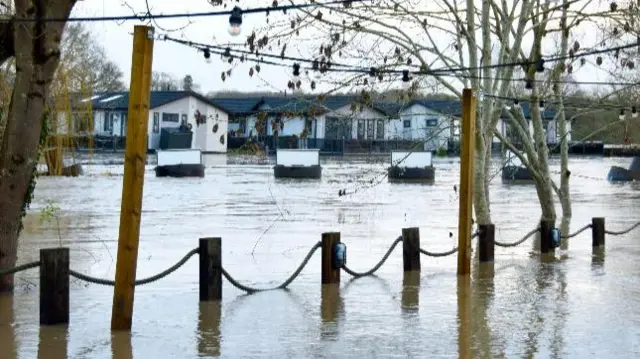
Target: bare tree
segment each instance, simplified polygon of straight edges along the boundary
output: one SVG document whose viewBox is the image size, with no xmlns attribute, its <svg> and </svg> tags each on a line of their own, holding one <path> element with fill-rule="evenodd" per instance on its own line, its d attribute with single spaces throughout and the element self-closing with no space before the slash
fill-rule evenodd
<svg viewBox="0 0 640 359">
<path fill-rule="evenodd" d="M 419 70 L 427 76 L 414 76 L 409 92 L 416 93 L 427 81 L 436 83 L 456 96 L 461 96 L 460 84 L 489 95 L 479 102 L 476 142 L 476 166 L 474 196 L 474 206 L 479 224 L 490 223 L 489 188 L 492 138 L 498 134 L 495 130 L 504 106 L 504 98 L 511 94 L 516 66 L 494 66 L 526 60 L 535 63 L 542 56 L 542 42 L 548 30 L 547 25 L 560 7 L 536 0 L 524 0 L 513 2 L 483 1 L 479 7 L 473 0 L 462 1 L 442 0 L 427 3 L 410 1 L 382 0 L 371 5 L 367 2 L 346 3 L 344 7 L 322 8 L 311 10 L 304 9 L 290 15 L 290 23 L 284 26 L 275 25 L 263 33 L 252 33 L 247 41 L 252 51 L 265 52 L 278 47 L 283 55 L 292 50 L 294 39 L 299 36 L 306 46 L 317 45 L 311 50 L 317 54 L 309 56 L 323 62 L 346 62 L 380 70 L 391 69 Z M 521 151 L 517 151 L 534 176 L 544 218 L 555 219 L 554 194 L 548 166 L 548 151 L 541 114 L 537 106 L 530 106 L 534 133 L 529 132 L 522 114 L 514 113 L 512 122 L 525 140 L 526 159 Z M 532 86 L 529 96 L 531 103 L 538 105 L 546 90 L 543 86 Z M 523 68 L 529 79 L 536 81 L 536 66 Z M 529 51 L 524 50 L 524 38 L 534 41 Z M 459 68 L 459 71 L 432 71 L 438 68 Z M 393 75 L 385 75 L 386 80 L 399 80 Z"/>
<path fill-rule="evenodd" d="M 57 92 L 64 90 L 74 92 L 79 91 L 84 88 L 91 88 L 94 92 L 115 91 L 122 91 L 125 87 L 123 79 L 123 73 L 116 63 L 110 60 L 102 47 L 97 42 L 88 27 L 81 23 L 71 23 L 66 26 L 61 46 L 61 62 L 56 74 L 52 91 Z"/>
<path fill-rule="evenodd" d="M 152 71 L 151 90 L 154 91 L 174 91 L 178 90 L 178 80 L 172 75 L 168 73 L 164 72 L 160 72 Z"/>
<path fill-rule="evenodd" d="M 34 174 L 38 156 L 38 149 L 41 138 L 43 120 L 46 116 L 46 99 L 60 60 L 60 43 L 65 25 L 64 21 L 50 22 L 45 18 L 67 19 L 77 0 L 15 0 L 14 15 L 0 22 L 0 64 L 15 57 L 16 74 L 0 151 L 0 230 L 0 270 L 14 267 L 17 259 L 18 238 L 22 227 L 22 219 L 30 203 L 35 185 Z M 13 291 L 13 275 L 0 276 L 0 292 Z"/>
</svg>

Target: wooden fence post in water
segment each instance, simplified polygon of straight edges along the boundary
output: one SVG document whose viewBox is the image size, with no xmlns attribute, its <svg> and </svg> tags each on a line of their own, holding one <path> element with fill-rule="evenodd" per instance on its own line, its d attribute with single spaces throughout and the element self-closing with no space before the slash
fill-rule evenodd
<svg viewBox="0 0 640 359">
<path fill-rule="evenodd" d="M 321 283 L 324 284 L 336 283 L 340 283 L 340 268 L 334 269 L 332 264 L 333 262 L 333 247 L 336 243 L 340 242 L 340 232 L 330 232 L 328 233 L 322 233 L 322 239 L 321 270 L 322 276 Z"/>
<path fill-rule="evenodd" d="M 405 272 L 410 271 L 421 271 L 420 252 L 420 239 L 419 228 L 415 227 L 410 228 L 402 228 L 403 246 L 403 266 Z"/>
<path fill-rule="evenodd" d="M 69 248 L 40 249 L 40 325 L 48 325 L 65 324 L 69 322 Z"/>
<path fill-rule="evenodd" d="M 479 245 L 479 262 L 494 262 L 495 236 L 495 229 L 494 224 L 486 224 L 484 225 L 479 225 L 478 241 Z"/>
<path fill-rule="evenodd" d="M 605 245 L 605 218 L 599 217 L 593 217 L 592 220 L 592 247 L 599 247 Z"/>
<path fill-rule="evenodd" d="M 462 116 L 460 166 L 459 207 L 458 244 L 458 260 L 457 275 L 470 275 L 471 269 L 471 241 L 473 206 L 473 189 L 474 167 L 475 142 L 476 100 L 473 90 L 468 88 L 463 89 L 462 108 Z"/>
<path fill-rule="evenodd" d="M 141 215 L 145 166 L 148 143 L 147 144 L 148 116 L 149 111 L 154 27 L 136 25 L 134 29 L 130 86 L 128 109 L 127 134 L 123 182 L 118 244 L 114 292 L 111 317 L 111 330 L 131 330 L 132 322 Z"/>
<path fill-rule="evenodd" d="M 540 249 L 542 254 L 550 253 L 554 253 L 554 248 L 552 244 L 552 231 L 554 223 L 553 221 L 545 220 L 540 221 Z"/>
<path fill-rule="evenodd" d="M 199 239 L 199 295 L 200 301 L 222 300 L 222 272 L 221 249 L 221 238 L 203 238 Z"/>
</svg>

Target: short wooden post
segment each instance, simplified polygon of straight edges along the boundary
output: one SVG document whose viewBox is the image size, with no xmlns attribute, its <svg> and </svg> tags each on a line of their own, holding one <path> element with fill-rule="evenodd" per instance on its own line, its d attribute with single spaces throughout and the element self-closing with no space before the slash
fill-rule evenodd
<svg viewBox="0 0 640 359">
<path fill-rule="evenodd" d="M 605 245 L 605 218 L 599 217 L 593 217 L 592 220 L 592 247 L 599 247 Z"/>
<path fill-rule="evenodd" d="M 410 228 L 402 228 L 403 244 L 403 266 L 405 272 L 410 271 L 421 271 L 420 252 L 420 239 L 419 228 L 415 227 Z"/>
<path fill-rule="evenodd" d="M 199 239 L 199 297 L 201 301 L 222 300 L 222 272 L 221 249 L 221 238 L 216 237 L 214 238 L 203 238 Z"/>
<path fill-rule="evenodd" d="M 40 249 L 40 325 L 48 325 L 65 324 L 69 322 L 69 248 Z"/>
<path fill-rule="evenodd" d="M 542 220 L 540 223 L 540 245 L 541 253 L 544 254 L 549 253 L 553 253 L 554 249 L 552 243 L 552 235 L 551 231 L 555 222 L 547 220 Z"/>
<path fill-rule="evenodd" d="M 340 269 L 334 269 L 332 264 L 333 260 L 333 247 L 336 243 L 340 242 L 340 232 L 330 232 L 328 233 L 322 233 L 322 254 L 321 256 L 322 266 L 321 270 L 322 274 L 322 278 L 321 280 L 322 284 L 340 283 Z"/>
<path fill-rule="evenodd" d="M 479 237 L 478 241 L 479 247 L 479 262 L 494 262 L 495 236 L 495 228 L 493 224 L 485 224 L 483 225 L 479 225 Z"/>
</svg>

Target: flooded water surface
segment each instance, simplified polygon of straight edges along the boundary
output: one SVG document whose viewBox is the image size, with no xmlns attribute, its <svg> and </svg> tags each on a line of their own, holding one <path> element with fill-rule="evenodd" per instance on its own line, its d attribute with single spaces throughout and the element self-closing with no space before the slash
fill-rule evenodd
<svg viewBox="0 0 640 359">
<path fill-rule="evenodd" d="M 14 297 L 0 297 L 0 358 L 254 358 L 631 358 L 640 355 L 640 229 L 623 236 L 607 236 L 606 253 L 592 256 L 590 230 L 568 240 L 552 261 L 541 261 L 534 238 L 515 248 L 496 248 L 495 265 L 478 266 L 476 252 L 470 284 L 456 278 L 456 255 L 439 258 L 422 256 L 422 272 L 403 274 L 401 245 L 374 276 L 355 280 L 343 271 L 340 286 L 320 286 L 320 251 L 316 253 L 289 289 L 248 295 L 224 281 L 222 303 L 198 303 L 198 257 L 162 280 L 136 288 L 132 334 L 109 332 L 113 288 L 71 280 L 69 326 L 39 327 L 38 269 L 21 272 L 16 278 L 18 285 Z M 436 181 L 433 185 L 388 183 L 381 175 L 387 164 L 343 159 L 324 159 L 322 181 L 274 180 L 272 166 L 265 163 L 234 164 L 227 156 L 209 156 L 205 178 L 189 179 L 155 178 L 152 164 L 148 165 L 145 182 L 137 278 L 147 277 L 169 267 L 197 245 L 200 237 L 223 237 L 223 267 L 242 284 L 264 288 L 276 286 L 289 276 L 324 232 L 339 231 L 348 249 L 348 267 L 363 272 L 376 264 L 405 227 L 420 227 L 421 247 L 433 252 L 447 251 L 456 245 L 458 198 L 453 186 L 459 183 L 459 160 L 439 160 L 436 164 Z M 20 242 L 19 264 L 39 259 L 39 249 L 67 245 L 71 250 L 71 269 L 96 277 L 114 278 L 123 170 L 122 165 L 93 164 L 85 167 L 86 175 L 78 178 L 40 178 L 35 201 Z M 611 184 L 604 180 L 610 165 L 628 166 L 629 159 L 571 158 L 573 214 L 568 230 L 573 232 L 597 217 L 605 217 L 608 230 L 626 229 L 640 219 L 640 186 Z M 491 187 L 492 215 L 498 242 L 514 242 L 537 226 L 540 214 L 533 185 L 503 185 L 498 174 Z M 346 188 L 347 196 L 337 195 Z"/>
</svg>

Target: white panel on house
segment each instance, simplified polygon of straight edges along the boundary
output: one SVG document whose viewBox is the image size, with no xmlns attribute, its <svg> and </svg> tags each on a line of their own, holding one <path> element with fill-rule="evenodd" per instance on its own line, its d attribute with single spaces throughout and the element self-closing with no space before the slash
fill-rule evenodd
<svg viewBox="0 0 640 359">
<path fill-rule="evenodd" d="M 102 99 L 98 102 L 104 103 L 112 101 L 120 98 L 124 96 L 123 94 L 119 94 L 117 95 L 111 96 L 107 98 L 103 99 Z"/>
<path fill-rule="evenodd" d="M 81 100 L 79 101 L 83 103 L 87 102 L 92 101 L 100 97 L 102 95 L 94 95 L 92 96 Z"/>
<path fill-rule="evenodd" d="M 295 166 L 312 166 L 319 165 L 319 149 L 278 149 L 276 155 L 276 164 L 288 167 Z"/>
<path fill-rule="evenodd" d="M 157 150 L 157 166 L 164 166 L 184 164 L 201 164 L 202 160 L 201 151 L 197 149 L 174 149 L 170 150 Z"/>
<path fill-rule="evenodd" d="M 394 166 L 409 168 L 422 168 L 432 166 L 432 152 L 401 152 L 391 151 L 391 165 Z"/>
<path fill-rule="evenodd" d="M 519 157 L 518 157 L 512 152 L 508 150 L 506 151 L 505 152 L 505 156 L 504 161 L 506 166 L 524 167 Z M 526 160 L 526 154 L 523 153 L 523 155 Z"/>
</svg>

